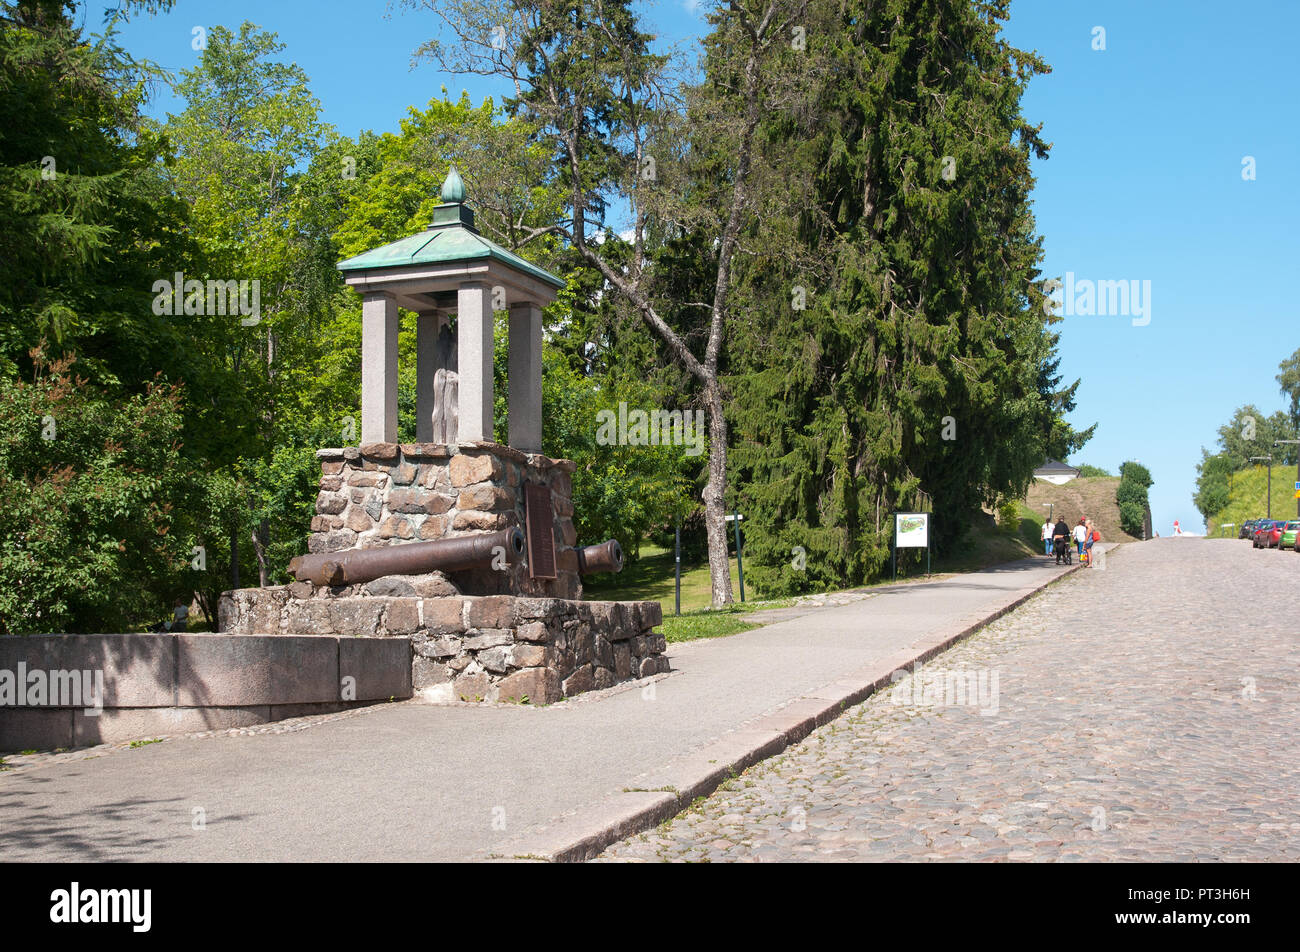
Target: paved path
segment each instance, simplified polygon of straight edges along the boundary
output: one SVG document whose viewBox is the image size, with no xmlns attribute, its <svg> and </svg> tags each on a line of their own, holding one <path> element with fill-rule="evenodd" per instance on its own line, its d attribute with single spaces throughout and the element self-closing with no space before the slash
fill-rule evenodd
<svg viewBox="0 0 1300 952">
<path fill-rule="evenodd" d="M 940 641 L 1032 592 L 1063 571 L 1042 559 L 921 585 L 897 587 L 850 604 L 816 609 L 792 619 L 724 639 L 671 646 L 672 673 L 655 682 L 652 692 L 640 685 L 544 708 L 393 704 L 311 723 L 239 734 L 173 738 L 143 747 L 55 757 L 41 764 L 0 772 L 0 859 L 297 860 L 429 860 L 479 858 L 504 849 L 526 831 L 551 829 L 559 816 L 594 809 L 671 761 L 708 744 L 830 682 Z"/>
<path fill-rule="evenodd" d="M 780 755 L 743 773 L 676 821 L 607 850 L 602 860 L 958 860 L 1127 861 L 1300 860 L 1300 616 L 1294 596 L 1300 588 L 1300 554 L 1256 551 L 1236 540 L 1165 539 L 1127 546 L 1109 556 L 1107 572 L 1078 572 L 921 668 L 922 688 L 933 685 L 936 671 L 986 674 L 985 696 L 974 704 L 919 704 L 911 679 L 875 696 Z M 999 674 L 997 704 L 991 704 L 992 673 Z"/>
</svg>

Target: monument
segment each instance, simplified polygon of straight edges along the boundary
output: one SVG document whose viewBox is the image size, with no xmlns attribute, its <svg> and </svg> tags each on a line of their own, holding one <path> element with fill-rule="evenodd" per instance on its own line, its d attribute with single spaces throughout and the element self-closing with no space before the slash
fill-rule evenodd
<svg viewBox="0 0 1300 952">
<path fill-rule="evenodd" d="M 413 689 L 430 700 L 510 700 L 540 703 L 668 670 L 658 602 L 583 602 L 582 575 L 621 569 L 623 555 L 616 541 L 580 548 L 573 525 L 572 461 L 548 458 L 542 451 L 542 311 L 565 283 L 478 233 L 457 171 L 451 169 L 426 230 L 338 263 L 346 282 L 362 299 L 361 439 L 357 447 L 320 449 L 321 477 L 307 554 L 292 560 L 293 584 L 223 593 L 218 630 L 239 634 L 392 636 L 410 639 Z M 416 313 L 416 441 L 399 444 L 397 411 L 399 307 Z M 494 442 L 494 311 L 508 310 L 507 443 Z"/>
</svg>

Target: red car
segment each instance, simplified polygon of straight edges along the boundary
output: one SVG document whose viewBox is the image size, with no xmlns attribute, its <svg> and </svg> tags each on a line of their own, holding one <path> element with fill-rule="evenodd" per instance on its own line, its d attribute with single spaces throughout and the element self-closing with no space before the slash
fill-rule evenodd
<svg viewBox="0 0 1300 952">
<path fill-rule="evenodd" d="M 1279 520 L 1264 520 L 1260 525 L 1254 536 L 1253 546 L 1257 548 L 1274 548 L 1279 547 L 1284 522 Z"/>
</svg>

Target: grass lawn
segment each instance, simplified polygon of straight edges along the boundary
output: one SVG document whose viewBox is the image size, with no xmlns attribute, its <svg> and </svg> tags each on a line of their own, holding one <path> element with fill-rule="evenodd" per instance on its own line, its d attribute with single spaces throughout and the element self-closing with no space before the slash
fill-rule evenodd
<svg viewBox="0 0 1300 952">
<path fill-rule="evenodd" d="M 620 574 L 592 576 L 584 579 L 584 590 L 589 598 L 601 600 L 652 600 L 661 602 L 666 617 L 674 611 L 674 560 L 672 551 L 644 543 L 639 560 L 628 564 Z M 711 602 L 711 593 L 707 560 L 696 563 L 682 563 L 681 607 L 683 611 L 708 608 Z M 731 560 L 732 587 L 738 600 L 739 596 L 738 578 L 734 555 Z M 746 598 L 754 594 L 747 585 Z"/>
<path fill-rule="evenodd" d="M 640 558 L 635 564 L 629 563 L 621 573 L 584 579 L 585 598 L 596 600 L 659 601 L 663 609 L 664 621 L 661 629 L 669 642 L 676 642 L 723 636 L 758 627 L 743 620 L 744 614 L 760 608 L 779 607 L 790 602 L 757 601 L 758 596 L 747 583 L 746 602 L 727 609 L 712 610 L 708 561 L 682 565 L 681 596 L 682 616 L 675 616 L 673 551 L 651 545 L 642 545 Z M 739 580 L 734 555 L 730 561 L 733 594 L 739 600 Z"/>
<path fill-rule="evenodd" d="M 668 642 L 672 643 L 725 636 L 759 627 L 757 624 L 744 620 L 746 613 L 761 608 L 776 607 L 792 603 L 788 600 L 783 602 L 747 603 L 733 608 L 714 610 L 708 608 L 695 610 L 676 616 L 666 612 L 660 629 Z"/>
</svg>

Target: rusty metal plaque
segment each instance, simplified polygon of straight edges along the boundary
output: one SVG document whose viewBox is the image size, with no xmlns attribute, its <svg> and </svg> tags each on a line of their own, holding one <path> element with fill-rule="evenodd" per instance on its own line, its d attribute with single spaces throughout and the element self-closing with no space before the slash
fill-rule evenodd
<svg viewBox="0 0 1300 952">
<path fill-rule="evenodd" d="M 556 558 L 554 534 L 554 518 L 550 490 L 548 486 L 529 483 L 525 487 L 526 531 L 528 550 L 529 572 L 531 578 L 556 579 Z"/>
</svg>

